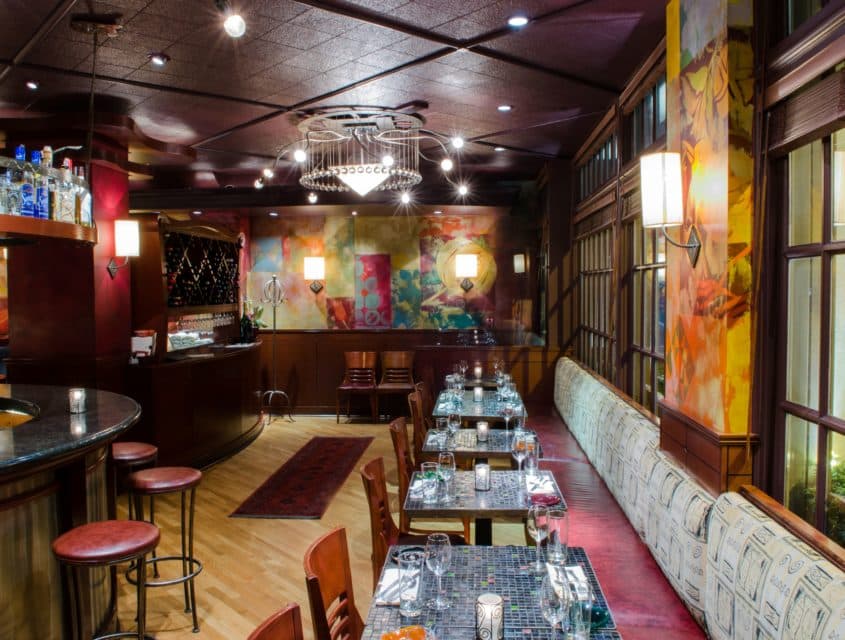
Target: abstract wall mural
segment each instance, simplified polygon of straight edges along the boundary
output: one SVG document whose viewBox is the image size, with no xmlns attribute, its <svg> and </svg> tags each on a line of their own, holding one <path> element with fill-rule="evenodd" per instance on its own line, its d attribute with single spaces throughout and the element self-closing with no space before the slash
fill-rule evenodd
<svg viewBox="0 0 845 640">
<path fill-rule="evenodd" d="M 669 118 L 668 148 L 681 150 L 685 195 L 685 224 L 681 234 L 684 239 L 694 223 L 702 237 L 702 252 L 697 267 L 693 270 L 683 251 L 669 251 L 667 313 L 666 402 L 705 426 L 721 432 L 742 433 L 748 430 L 751 363 L 751 320 L 749 303 L 752 289 L 751 245 L 753 212 L 752 181 L 753 58 L 751 44 L 751 0 L 672 0 L 667 7 L 667 83 L 671 113 L 680 113 L 680 118 Z"/>
<path fill-rule="evenodd" d="M 275 273 L 286 289 L 287 301 L 278 311 L 278 329 L 364 329 L 368 328 L 451 329 L 479 326 L 491 322 L 496 311 L 495 294 L 498 277 L 496 253 L 503 253 L 502 260 L 511 260 L 512 246 L 496 247 L 501 216 L 494 214 L 459 216 L 306 216 L 253 219 L 250 232 L 251 269 L 247 274 L 246 294 L 254 306 L 261 306 L 261 287 Z M 474 287 L 466 294 L 455 277 L 454 259 L 458 253 L 476 253 L 479 257 L 479 276 L 473 280 Z M 307 255 L 323 255 L 326 260 L 326 278 L 323 291 L 314 295 L 303 276 L 303 258 Z M 270 308 L 263 313 L 263 321 L 270 323 Z"/>
</svg>

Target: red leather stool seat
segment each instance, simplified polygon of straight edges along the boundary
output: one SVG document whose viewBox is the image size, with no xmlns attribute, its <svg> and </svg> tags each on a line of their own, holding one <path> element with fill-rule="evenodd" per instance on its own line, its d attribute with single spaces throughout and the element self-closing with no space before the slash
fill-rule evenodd
<svg viewBox="0 0 845 640">
<path fill-rule="evenodd" d="M 52 548 L 58 559 L 67 563 L 82 565 L 100 565 L 116 563 L 136 558 L 152 551 L 159 542 L 160 532 L 158 527 L 147 522 L 130 520 L 106 520 L 79 526 L 61 535 L 53 541 Z"/>
<path fill-rule="evenodd" d="M 145 464 L 154 462 L 157 457 L 158 450 L 156 446 L 147 443 L 137 442 L 116 442 L 112 444 L 112 457 L 120 466 L 132 466 Z"/>
<path fill-rule="evenodd" d="M 188 467 L 157 467 L 134 472 L 129 476 L 128 482 L 132 492 L 137 494 L 152 495 L 187 490 L 199 484 L 202 478 L 201 471 Z"/>
</svg>

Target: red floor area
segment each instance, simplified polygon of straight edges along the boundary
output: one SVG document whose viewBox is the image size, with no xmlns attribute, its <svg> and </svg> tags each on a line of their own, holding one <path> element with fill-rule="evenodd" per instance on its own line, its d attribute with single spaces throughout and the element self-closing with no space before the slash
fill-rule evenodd
<svg viewBox="0 0 845 640">
<path fill-rule="evenodd" d="M 539 433 L 544 457 L 541 467 L 553 471 L 567 502 L 570 514 L 570 544 L 586 548 L 621 633 L 626 640 L 668 640 L 706 637 L 662 574 L 661 570 L 633 528 L 598 474 L 592 467 L 576 441 L 558 418 L 533 417 L 528 425 Z"/>
</svg>

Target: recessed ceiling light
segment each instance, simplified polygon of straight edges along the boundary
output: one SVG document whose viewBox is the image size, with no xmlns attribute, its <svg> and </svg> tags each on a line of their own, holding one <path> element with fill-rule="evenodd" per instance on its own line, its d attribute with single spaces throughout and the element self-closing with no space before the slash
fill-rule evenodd
<svg viewBox="0 0 845 640">
<path fill-rule="evenodd" d="M 458 194 L 462 196 L 466 196 L 467 195 L 469 190 L 467 186 L 462 184 L 458 186 Z"/>
<path fill-rule="evenodd" d="M 198 215 L 202 215 L 203 212 L 200 210 L 196 210 L 192 211 L 192 214 L 198 216 Z"/>
<path fill-rule="evenodd" d="M 513 109 L 512 105 L 506 104 L 500 104 L 496 109 L 500 112 L 509 112 Z"/>
<path fill-rule="evenodd" d="M 355 210 L 354 209 L 351 213 L 352 216 L 357 216 L 358 214 L 359 213 Z"/>
<path fill-rule="evenodd" d="M 461 136 L 456 136 L 451 139 L 451 143 L 454 149 L 461 149 L 464 145 L 464 140 Z"/>
<path fill-rule="evenodd" d="M 166 65 L 171 59 L 169 55 L 165 53 L 161 52 L 152 52 L 148 54 L 149 61 L 155 66 L 162 67 Z"/>
<path fill-rule="evenodd" d="M 502 152 L 505 151 L 505 148 L 501 146 L 496 146 L 495 148 L 494 146 L 494 151 L 498 152 Z"/>
<path fill-rule="evenodd" d="M 267 167 L 262 170 L 262 172 L 263 176 L 268 179 L 270 179 L 274 177 L 274 172 L 271 168 Z"/>
<path fill-rule="evenodd" d="M 271 217 L 278 217 L 279 215 L 279 213 L 275 211 L 271 211 L 267 214 Z"/>
<path fill-rule="evenodd" d="M 229 36 L 233 38 L 239 38 L 243 36 L 245 32 L 246 26 L 244 19 L 238 13 L 232 13 L 225 18 L 224 25 L 224 29 Z"/>
<path fill-rule="evenodd" d="M 528 24 L 529 20 L 527 16 L 518 14 L 511 16 L 508 20 L 508 25 L 515 28 L 519 28 L 523 27 Z"/>
<path fill-rule="evenodd" d="M 25 83 L 26 88 L 30 90 L 34 91 L 39 89 L 39 83 L 33 80 L 30 80 Z"/>
<path fill-rule="evenodd" d="M 312 204 L 316 204 L 318 200 L 318 197 L 316 193 L 312 192 L 310 192 L 307 197 L 309 203 Z"/>
</svg>

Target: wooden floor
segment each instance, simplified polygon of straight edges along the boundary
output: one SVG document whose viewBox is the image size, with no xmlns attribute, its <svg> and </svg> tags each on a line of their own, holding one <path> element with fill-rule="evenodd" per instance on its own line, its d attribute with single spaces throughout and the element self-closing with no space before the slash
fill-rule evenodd
<svg viewBox="0 0 845 640">
<path fill-rule="evenodd" d="M 372 596 L 369 514 L 358 468 L 374 457 L 384 456 L 394 515 L 397 522 L 396 467 L 387 424 L 336 424 L 334 418 L 296 416 L 296 422 L 278 419 L 267 426 L 261 436 L 245 450 L 206 471 L 197 493 L 195 556 L 203 562 L 204 570 L 196 579 L 200 634 L 192 634 L 191 615 L 185 613 L 181 586 L 162 587 L 148 590 L 147 631 L 160 640 L 178 640 L 198 637 L 224 640 L 243 639 L 265 618 L 290 601 L 301 605 L 306 638 L 313 638 L 302 565 L 304 551 L 316 537 L 336 526 L 346 526 L 349 541 L 355 596 L 362 617 L 366 617 Z M 317 436 L 371 436 L 375 438 L 332 501 L 321 520 L 230 518 L 229 514 L 269 476 L 312 437 Z M 158 554 L 176 553 L 179 545 L 178 497 L 164 496 L 156 501 L 156 519 L 163 532 Z M 120 617 L 123 629 L 134 629 L 134 592 L 120 575 Z M 523 527 L 519 524 L 494 524 L 494 544 L 524 544 Z M 126 517 L 126 499 L 120 496 L 118 517 Z M 162 577 L 175 576 L 172 570 Z"/>
</svg>

